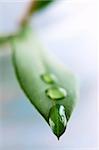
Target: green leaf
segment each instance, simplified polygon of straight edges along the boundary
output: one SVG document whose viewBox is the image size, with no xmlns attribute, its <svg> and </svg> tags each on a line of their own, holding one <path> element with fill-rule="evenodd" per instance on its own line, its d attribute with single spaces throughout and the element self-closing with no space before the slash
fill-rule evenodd
<svg viewBox="0 0 99 150">
<path fill-rule="evenodd" d="M 31 10 L 30 11 L 31 15 L 34 11 L 37 11 L 42 9 L 46 7 L 47 5 L 48 7 L 48 3 L 49 4 L 55 0 L 35 0 L 31 3 L 33 3 L 31 6 Z"/>
<path fill-rule="evenodd" d="M 5 36 L 7 37 L 3 36 L 5 37 L 0 37 L 0 46 L 8 42 L 9 40 L 10 42 L 11 36 Z"/>
<path fill-rule="evenodd" d="M 22 38 L 22 34 L 20 38 L 14 38 L 12 42 L 13 52 L 13 62 L 16 74 L 21 87 L 29 99 L 30 101 L 44 118 L 51 127 L 49 120 L 50 117 L 55 124 L 55 128 L 53 129 L 53 133 L 59 138 L 64 132 L 66 128 L 67 124 L 68 121 L 71 115 L 76 103 L 78 90 L 77 91 L 76 81 L 74 75 L 69 71 L 54 57 L 45 50 L 42 47 L 36 39 L 36 37 L 32 30 L 28 29 L 25 35 L 24 33 Z M 63 107 L 65 112 L 65 116 L 64 117 L 64 112 L 62 116 L 59 113 L 59 109 L 61 106 Z M 62 119 L 62 117 L 65 119 L 66 124 L 64 127 L 63 125 L 59 119 Z"/>
</svg>

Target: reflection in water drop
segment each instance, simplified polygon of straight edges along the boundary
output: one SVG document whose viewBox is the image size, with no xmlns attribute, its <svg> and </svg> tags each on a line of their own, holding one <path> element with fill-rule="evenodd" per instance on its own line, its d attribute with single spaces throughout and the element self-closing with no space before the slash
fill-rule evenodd
<svg viewBox="0 0 99 150">
<path fill-rule="evenodd" d="M 57 86 L 58 87 L 52 87 L 46 90 L 46 93 L 49 98 L 55 100 L 59 100 L 64 99 L 67 95 L 67 93 L 65 89 Z"/>
<path fill-rule="evenodd" d="M 52 130 L 54 130 L 55 124 L 51 119 L 50 117 L 49 120 L 49 124 Z"/>
<path fill-rule="evenodd" d="M 67 122 L 65 114 L 65 109 L 63 105 L 61 105 L 59 109 L 59 113 L 61 117 L 60 120 L 64 125 L 65 126 L 66 126 L 66 122 Z"/>
</svg>

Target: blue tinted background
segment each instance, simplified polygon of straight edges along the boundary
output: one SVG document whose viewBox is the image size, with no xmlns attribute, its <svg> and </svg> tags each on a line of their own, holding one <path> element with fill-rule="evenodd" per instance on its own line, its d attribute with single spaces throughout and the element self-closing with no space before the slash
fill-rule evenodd
<svg viewBox="0 0 99 150">
<path fill-rule="evenodd" d="M 56 137 L 52 133 L 49 127 L 44 120 L 36 110 L 32 106 L 21 90 L 17 81 L 14 73 L 10 55 L 10 50 L 8 46 L 0 48 L 0 149 L 3 150 L 64 150 L 68 149 L 73 150 L 98 150 L 97 145 L 97 80 L 97 67 L 96 52 L 97 48 L 96 43 L 96 33 L 97 29 L 96 24 L 96 5 L 97 5 L 95 0 L 73 0 L 71 1 L 65 0 L 58 1 L 52 4 L 46 9 L 35 15 L 31 22 L 37 32 L 38 36 L 42 43 L 48 50 L 52 52 L 63 62 L 65 66 L 72 70 L 78 77 L 80 88 L 80 99 L 78 104 L 72 116 L 68 125 L 66 133 L 61 137 L 60 141 L 57 141 Z M 23 15 L 29 1 L 19 1 L 15 0 L 11 1 L 10 0 L 6 1 L 0 1 L 0 33 L 1 35 L 13 32 L 18 28 L 18 23 Z"/>
</svg>

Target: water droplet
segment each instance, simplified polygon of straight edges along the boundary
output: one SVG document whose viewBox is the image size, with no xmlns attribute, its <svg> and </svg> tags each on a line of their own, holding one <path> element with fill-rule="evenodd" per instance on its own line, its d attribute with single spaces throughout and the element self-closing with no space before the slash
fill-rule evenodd
<svg viewBox="0 0 99 150">
<path fill-rule="evenodd" d="M 66 126 L 66 122 L 67 122 L 65 114 L 65 109 L 63 105 L 61 105 L 59 109 L 59 113 L 61 117 L 60 120 L 64 125 L 65 126 Z"/>
<path fill-rule="evenodd" d="M 67 93 L 65 89 L 57 86 L 58 87 L 52 87 L 46 90 L 46 93 L 48 97 L 54 100 L 59 100 L 64 99 L 67 95 Z"/>
<path fill-rule="evenodd" d="M 50 117 L 49 120 L 49 124 L 52 130 L 54 130 L 55 124 L 51 119 Z"/>
<path fill-rule="evenodd" d="M 49 73 L 44 73 L 46 74 L 41 75 L 42 80 L 47 83 L 49 84 L 54 83 L 54 82 L 56 79 L 56 78 L 53 74 Z"/>
<path fill-rule="evenodd" d="M 49 114 L 49 124 L 54 134 L 57 136 L 57 137 L 59 141 L 59 138 L 65 131 L 67 125 L 67 121 L 65 113 L 65 109 L 63 105 L 56 104 L 56 105 L 51 108 Z"/>
</svg>

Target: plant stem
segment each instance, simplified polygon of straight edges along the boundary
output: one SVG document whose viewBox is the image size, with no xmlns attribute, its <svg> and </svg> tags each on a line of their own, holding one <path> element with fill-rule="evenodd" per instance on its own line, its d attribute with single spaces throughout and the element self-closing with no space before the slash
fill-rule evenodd
<svg viewBox="0 0 99 150">
<path fill-rule="evenodd" d="M 10 40 L 15 37 L 20 35 L 20 32 L 23 31 L 24 27 L 26 27 L 28 25 L 32 15 L 38 10 L 39 10 L 46 6 L 54 0 L 49 0 L 45 1 L 47 0 L 41 1 L 35 0 L 31 0 L 31 1 L 26 11 L 24 16 L 22 18 L 19 24 L 19 31 L 18 31 L 12 35 L 4 36 L 6 37 L 0 37 L 0 45 L 2 45 L 9 42 L 9 40 Z"/>
<path fill-rule="evenodd" d="M 31 14 L 32 16 L 35 11 L 36 0 L 32 0 L 31 3 L 30 3 L 28 8 L 26 12 L 19 25 L 19 31 L 16 32 L 16 33 L 5 36 L 0 37 L 0 45 L 3 45 L 7 43 L 13 38 L 19 35 L 20 29 L 21 31 L 23 27 L 24 28 L 25 25 L 26 27 L 29 22 L 31 16 Z"/>
<path fill-rule="evenodd" d="M 36 0 L 32 0 L 28 7 L 26 12 L 22 19 L 20 24 L 22 27 L 27 25 L 30 19 L 30 18 L 33 14 L 35 12 Z"/>
</svg>

